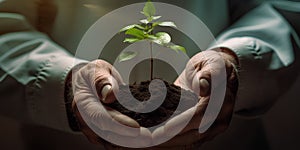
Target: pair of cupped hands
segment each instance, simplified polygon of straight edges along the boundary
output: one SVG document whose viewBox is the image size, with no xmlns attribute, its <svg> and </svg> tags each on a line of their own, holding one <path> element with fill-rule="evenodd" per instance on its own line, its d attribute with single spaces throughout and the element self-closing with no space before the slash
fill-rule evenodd
<svg viewBox="0 0 300 150">
<path fill-rule="evenodd" d="M 90 142 L 97 144 L 103 144 L 107 141 L 112 138 L 116 139 L 126 145 L 135 145 L 138 143 L 145 146 L 149 145 L 162 136 L 172 136 L 170 140 L 156 146 L 164 148 L 179 147 L 191 145 L 200 145 L 204 142 L 210 140 L 220 133 L 226 130 L 229 125 L 232 116 L 238 85 L 237 72 L 235 66 L 238 66 L 238 59 L 232 51 L 226 48 L 219 48 L 217 49 L 204 51 L 197 54 L 190 59 L 185 70 L 179 76 L 174 83 L 176 85 L 187 90 L 198 92 L 199 99 L 198 103 L 193 107 L 194 111 L 187 111 L 180 114 L 169 120 L 161 127 L 151 132 L 146 128 L 142 127 L 133 119 L 113 109 L 102 104 L 113 103 L 116 99 L 114 92 L 118 91 L 119 85 L 123 83 L 122 79 L 118 72 L 114 69 L 112 65 L 103 60 L 96 60 L 89 63 L 73 73 L 73 79 L 74 97 L 72 107 L 74 113 L 79 123 L 81 130 Z M 211 81 L 212 75 L 217 77 L 222 75 L 221 70 L 225 68 L 226 72 L 226 91 L 222 107 L 217 117 L 209 128 L 203 133 L 199 133 L 199 125 L 204 115 L 206 109 L 210 101 Z M 185 122 L 187 115 L 193 115 L 188 124 L 173 138 L 172 131 Z M 101 138 L 98 134 L 94 131 L 98 131 L 102 133 Z M 224 81 L 218 81 L 216 87 Z M 118 122 L 119 124 L 112 123 L 114 121 Z M 131 129 L 127 130 L 129 126 Z"/>
</svg>

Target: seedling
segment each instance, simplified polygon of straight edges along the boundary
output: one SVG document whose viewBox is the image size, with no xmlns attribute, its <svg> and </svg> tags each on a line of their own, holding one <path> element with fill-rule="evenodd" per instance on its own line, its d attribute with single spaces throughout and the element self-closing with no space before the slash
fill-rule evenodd
<svg viewBox="0 0 300 150">
<path fill-rule="evenodd" d="M 153 80 L 153 43 L 155 43 L 165 47 L 167 47 L 177 52 L 181 51 L 186 54 L 186 49 L 182 46 L 174 44 L 171 41 L 171 35 L 166 32 L 155 32 L 155 27 L 159 26 L 164 27 L 168 27 L 177 28 L 174 22 L 170 21 L 162 21 L 164 22 L 157 21 L 163 16 L 156 16 L 156 9 L 153 4 L 150 0 L 147 1 L 149 2 L 146 2 L 144 7 L 141 13 L 147 18 L 138 21 L 140 23 L 136 24 L 129 25 L 121 29 L 120 32 L 125 32 L 126 35 L 130 35 L 129 36 L 128 38 L 127 36 L 123 42 L 128 43 L 133 43 L 145 40 L 149 41 L 150 47 L 150 74 L 151 72 L 150 80 Z M 119 62 L 129 60 L 135 57 L 139 53 L 130 51 L 131 52 L 122 52 L 118 57 Z"/>
</svg>

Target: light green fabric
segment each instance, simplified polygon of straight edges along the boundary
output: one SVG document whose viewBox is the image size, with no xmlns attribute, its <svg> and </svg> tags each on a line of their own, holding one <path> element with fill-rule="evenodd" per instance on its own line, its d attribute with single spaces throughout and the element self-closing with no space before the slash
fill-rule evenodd
<svg viewBox="0 0 300 150">
<path fill-rule="evenodd" d="M 32 29 L 32 28 L 28 23 L 25 17 L 21 15 L 12 13 L 0 13 L 1 20 L 0 29 L 0 35 L 3 34 L 11 32 L 21 31 L 28 30 Z"/>
<path fill-rule="evenodd" d="M 290 2 L 280 2 L 276 3 L 272 2 L 267 2 L 252 10 L 240 19 L 218 37 L 216 43 L 214 43 L 212 47 L 226 47 L 231 49 L 238 55 L 241 64 L 240 77 L 240 84 L 235 109 L 236 113 L 243 116 L 259 116 L 268 111 L 282 93 L 282 89 L 284 89 L 280 83 L 281 75 L 289 76 L 290 72 L 288 69 L 283 69 L 289 66 L 294 62 L 295 56 L 293 47 L 292 38 L 299 43 L 299 38 L 297 34 L 286 19 L 274 8 L 275 5 L 277 9 L 283 8 L 286 10 L 296 11 L 294 10 L 300 11 L 300 3 Z"/>
<path fill-rule="evenodd" d="M 65 77 L 72 66 L 73 66 L 84 61 L 81 60 L 77 60 L 63 48 L 54 43 L 45 35 L 36 31 L 29 25 L 24 17 L 18 14 L 4 13 L 0 13 L 0 20 L 1 32 L 6 34 L 0 35 L 0 69 L 1 67 L 0 82 L 1 86 L 0 91 L 6 91 L 5 86 L 9 87 L 16 86 L 15 89 L 23 88 L 25 92 L 23 94 L 15 95 L 13 91 L 8 93 L 1 92 L 0 98 L 1 100 L 1 113 L 19 120 L 25 120 L 32 123 L 66 131 L 70 131 L 65 108 L 64 95 L 64 83 Z M 18 84 L 10 80 L 10 76 L 18 82 Z M 6 109 L 6 107 L 10 107 L 10 109 Z"/>
<path fill-rule="evenodd" d="M 274 5 L 279 8 L 283 7 L 287 10 L 295 10 L 296 7 L 298 7 L 298 11 L 300 11 L 300 3 L 290 2 L 286 2 L 274 3 L 266 3 L 253 10 L 237 22 L 218 38 L 218 42 L 222 42 L 228 39 L 236 37 L 248 36 L 251 37 L 256 38 L 262 41 L 275 52 L 282 63 L 278 63 L 277 57 L 272 57 L 274 58 L 270 64 L 270 69 L 278 69 L 282 67 L 290 65 L 294 60 L 294 54 L 292 45 L 291 40 L 291 36 L 299 43 L 300 43 L 298 35 L 296 34 L 294 30 L 285 19 L 281 16 L 279 12 L 275 10 Z"/>
</svg>

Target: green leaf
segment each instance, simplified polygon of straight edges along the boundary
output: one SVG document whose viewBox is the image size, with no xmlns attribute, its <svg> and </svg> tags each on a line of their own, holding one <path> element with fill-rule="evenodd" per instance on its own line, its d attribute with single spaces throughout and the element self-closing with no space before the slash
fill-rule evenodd
<svg viewBox="0 0 300 150">
<path fill-rule="evenodd" d="M 121 29 L 119 32 L 127 31 L 128 30 L 135 27 L 134 23 L 133 25 L 129 25 Z"/>
<path fill-rule="evenodd" d="M 144 39 L 145 37 L 145 35 L 143 31 L 139 29 L 133 28 L 130 29 L 125 32 L 126 35 L 130 35 L 134 36 L 139 39 Z"/>
<path fill-rule="evenodd" d="M 141 39 L 135 38 L 124 38 L 126 39 L 122 42 L 126 43 L 124 42 L 131 43 L 135 43 L 133 42 L 141 41 Z"/>
<path fill-rule="evenodd" d="M 186 53 L 186 49 L 182 46 L 178 45 L 172 45 L 168 47 L 170 48 L 176 51 L 176 52 L 181 51 L 184 53 Z"/>
<path fill-rule="evenodd" d="M 161 22 L 158 24 L 159 26 L 172 27 L 177 28 L 177 27 L 174 22 L 167 21 L 165 22 Z"/>
<path fill-rule="evenodd" d="M 147 35 L 146 37 L 151 40 L 153 40 L 157 39 L 157 37 L 153 35 Z"/>
<path fill-rule="evenodd" d="M 144 24 L 148 24 L 150 22 L 146 19 L 143 19 L 139 21 Z"/>
<path fill-rule="evenodd" d="M 149 23 L 153 21 L 154 20 L 156 20 L 162 17 L 160 16 L 150 16 L 152 17 L 147 17 L 147 20 Z"/>
<path fill-rule="evenodd" d="M 147 34 L 151 33 L 154 29 L 153 27 L 149 29 L 148 28 Z"/>
<path fill-rule="evenodd" d="M 143 9 L 143 14 L 147 17 L 149 18 L 155 15 L 156 11 L 156 10 L 153 4 L 150 0 L 148 0 L 148 3 L 147 1 Z"/>
<path fill-rule="evenodd" d="M 133 25 L 129 25 L 123 28 L 118 32 L 121 32 L 126 31 L 135 27 L 141 29 L 142 30 L 146 29 L 142 26 L 137 24 L 131 24 Z"/>
<path fill-rule="evenodd" d="M 155 27 L 161 23 L 162 22 L 154 22 L 153 21 L 152 26 Z"/>
<path fill-rule="evenodd" d="M 138 24 L 135 24 L 135 27 L 142 30 L 146 30 L 144 29 L 146 28 Z"/>
<path fill-rule="evenodd" d="M 155 20 L 159 19 L 163 16 L 152 16 L 152 19 Z"/>
<path fill-rule="evenodd" d="M 171 42 L 171 37 L 168 33 L 164 32 L 159 32 L 154 35 L 158 38 L 153 40 L 152 41 L 160 45 L 165 45 Z"/>
<path fill-rule="evenodd" d="M 136 55 L 137 57 L 137 52 L 127 51 L 129 52 L 122 52 L 118 57 L 118 61 L 120 62 L 129 60 L 135 57 Z"/>
</svg>

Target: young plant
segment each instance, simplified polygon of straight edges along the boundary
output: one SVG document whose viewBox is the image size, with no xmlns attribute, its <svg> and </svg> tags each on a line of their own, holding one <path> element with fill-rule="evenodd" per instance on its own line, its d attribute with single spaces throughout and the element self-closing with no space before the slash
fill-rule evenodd
<svg viewBox="0 0 300 150">
<path fill-rule="evenodd" d="M 149 41 L 150 47 L 150 74 L 151 72 L 150 80 L 154 79 L 153 78 L 153 43 L 159 44 L 159 45 L 170 48 L 171 49 L 177 51 L 175 52 L 181 51 L 186 54 L 186 49 L 180 45 L 176 45 L 171 42 L 171 36 L 166 32 L 159 32 L 155 33 L 155 27 L 159 26 L 164 27 L 168 27 L 177 28 L 174 22 L 169 21 L 165 21 L 161 22 L 156 20 L 158 20 L 163 16 L 156 16 L 156 10 L 153 4 L 150 0 L 147 1 L 145 5 L 142 12 L 141 13 L 147 18 L 140 20 L 140 23 L 136 24 L 129 25 L 121 29 L 120 32 L 125 32 L 125 34 L 130 36 L 131 37 L 126 37 L 124 41 L 122 42 L 129 43 L 133 43 L 145 40 Z M 120 62 L 132 59 L 133 58 L 137 55 L 137 52 L 123 52 L 118 56 L 119 62 Z"/>
</svg>

